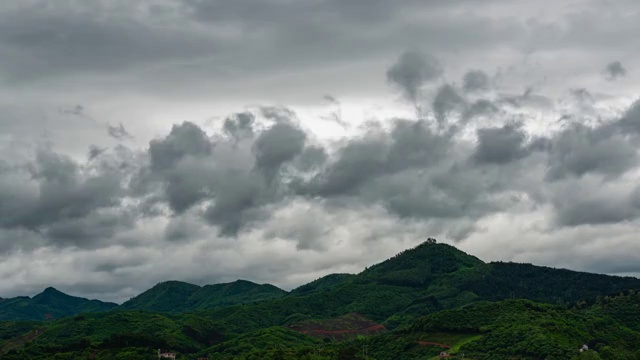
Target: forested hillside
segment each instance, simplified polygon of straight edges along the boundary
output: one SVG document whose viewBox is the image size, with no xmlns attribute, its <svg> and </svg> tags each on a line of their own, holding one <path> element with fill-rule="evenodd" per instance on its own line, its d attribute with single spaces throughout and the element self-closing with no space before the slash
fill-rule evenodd
<svg viewBox="0 0 640 360">
<path fill-rule="evenodd" d="M 110 310 L 118 306 L 117 304 L 71 296 L 50 287 L 46 289 L 41 293 L 31 298 L 25 296 L 12 298 L 0 299 L 0 320 L 40 320 L 60 318 L 86 312 L 98 312 Z"/>
<path fill-rule="evenodd" d="M 615 277 L 513 263 L 486 263 L 449 245 L 426 243 L 405 251 L 356 275 L 338 274 L 326 276 L 287 293 L 271 285 L 260 285 L 245 281 L 205 286 L 172 281 L 159 284 L 120 306 L 103 313 L 91 313 L 102 309 L 89 309 L 85 314 L 43 322 L 0 322 L 0 348 L 5 359 L 48 359 L 54 354 L 60 359 L 85 358 L 93 355 L 95 359 L 147 359 L 159 348 L 175 351 L 182 360 L 200 357 L 220 359 L 428 359 L 443 351 L 460 354 L 472 359 L 491 359 L 513 357 L 521 359 L 567 359 L 583 357 L 610 359 L 637 359 L 640 340 L 640 296 L 635 290 L 640 289 L 640 280 L 629 277 Z M 64 308 L 55 292 L 48 290 L 46 296 L 33 298 Z M 581 353 L 577 350 L 584 345 L 592 350 Z"/>
</svg>

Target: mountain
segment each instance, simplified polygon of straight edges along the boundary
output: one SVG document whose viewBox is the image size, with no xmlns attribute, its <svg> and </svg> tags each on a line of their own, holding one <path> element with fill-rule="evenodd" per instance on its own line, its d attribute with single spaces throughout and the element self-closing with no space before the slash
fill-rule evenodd
<svg viewBox="0 0 640 360">
<path fill-rule="evenodd" d="M 526 300 L 505 300 L 497 302 L 478 302 L 454 309 L 441 311 L 418 319 L 410 327 L 387 334 L 370 337 L 362 341 L 342 344 L 345 348 L 354 347 L 358 349 L 367 348 L 369 359 L 426 359 L 433 358 L 443 351 L 454 356 L 475 359 L 638 359 L 640 338 L 639 330 L 628 328 L 623 320 L 609 317 L 606 312 L 622 312 L 640 304 L 640 297 L 625 295 L 622 300 L 615 296 L 607 305 L 596 305 L 581 309 L 539 303 Z M 584 345 L 591 350 L 579 352 Z"/>
<path fill-rule="evenodd" d="M 216 322 L 192 314 L 174 315 L 134 311 L 99 313 L 70 317 L 43 324 L 0 323 L 0 340 L 21 332 L 27 334 L 0 344 L 3 360 L 25 359 L 40 360 L 54 358 L 93 358 L 97 360 L 120 358 L 135 360 L 152 358 L 157 348 L 170 349 L 183 358 L 205 357 L 224 360 L 241 359 L 287 360 L 386 359 L 435 359 L 442 351 L 471 359 L 520 359 L 525 360 L 598 359 L 611 360 L 638 359 L 640 335 L 637 309 L 640 305 L 640 294 L 632 291 L 615 296 L 603 297 L 589 305 L 579 308 L 546 304 L 525 300 L 482 301 L 417 318 L 409 327 L 389 332 L 375 332 L 342 342 L 319 340 L 305 335 L 304 331 L 339 331 L 338 327 L 347 319 L 346 328 L 361 329 L 357 323 L 370 324 L 359 315 L 349 314 L 338 319 L 298 323 L 291 328 L 279 326 L 267 327 L 233 336 L 222 333 Z M 17 341 L 28 336 L 38 340 L 22 347 Z M 584 344 L 589 350 L 581 353 Z M 633 313 L 632 319 L 623 315 Z"/>
<path fill-rule="evenodd" d="M 20 297 L 0 299 L 0 320 L 40 320 L 56 318 L 75 315 L 80 313 L 109 311 L 118 305 L 97 300 L 89 300 L 84 298 L 71 296 L 50 287 L 32 298 L 24 297 Z"/>
<path fill-rule="evenodd" d="M 350 280 L 357 275 L 342 273 L 340 274 L 330 274 L 315 280 L 311 282 L 294 289 L 289 293 L 292 295 L 307 295 L 314 292 L 327 290 L 328 289 L 344 283 Z"/>
<path fill-rule="evenodd" d="M 412 249 L 404 251 L 388 260 L 370 267 L 360 274 L 360 277 L 372 279 L 381 284 L 415 287 L 421 287 L 429 285 L 432 281 L 444 275 L 484 265 L 480 259 L 465 253 L 450 245 L 425 242 Z"/>
<path fill-rule="evenodd" d="M 161 312 L 173 312 L 183 308 L 187 303 L 190 296 L 200 289 L 199 286 L 183 282 L 175 281 L 166 281 L 158 284 L 137 296 L 123 303 L 118 310 L 130 310 L 134 309 Z"/>
<path fill-rule="evenodd" d="M 232 305 L 253 303 L 278 298 L 287 294 L 287 292 L 275 286 L 268 284 L 258 284 L 244 280 L 239 280 L 229 283 L 210 285 L 205 285 L 197 291 L 190 297 L 189 302 L 194 309 L 203 309 L 227 306 Z"/>
<path fill-rule="evenodd" d="M 239 280 L 229 283 L 201 286 L 177 281 L 169 281 L 161 283 L 122 304 L 118 310 L 140 310 L 177 313 L 248 303 L 252 303 L 284 296 L 287 292 L 269 284 L 258 284 L 244 280 Z"/>
<path fill-rule="evenodd" d="M 584 273 L 525 264 L 486 263 L 449 245 L 425 243 L 401 253 L 356 275 L 347 276 L 339 275 L 325 277 L 303 286 L 283 297 L 249 306 L 235 306 L 211 310 L 205 315 L 221 324 L 227 331 L 240 333 L 277 325 L 286 325 L 305 320 L 334 318 L 346 314 L 356 312 L 391 329 L 407 326 L 417 317 L 479 301 L 495 301 L 515 298 L 530 299 L 550 304 L 568 305 L 604 294 L 617 293 L 626 289 L 640 289 L 640 279 Z"/>
<path fill-rule="evenodd" d="M 4 359 L 49 359 L 53 353 L 66 358 L 86 358 L 94 355 L 96 360 L 113 358 L 144 359 L 153 356 L 153 349 L 166 348 L 178 352 L 178 357 L 206 357 L 220 359 L 295 359 L 321 360 L 338 359 L 430 359 L 444 351 L 476 359 L 514 358 L 523 359 L 640 359 L 637 346 L 640 341 L 640 279 L 593 274 L 525 264 L 495 262 L 487 263 L 454 247 L 430 241 L 368 268 L 358 274 L 333 274 L 315 280 L 288 293 L 270 285 L 260 285 L 246 281 L 203 286 L 173 281 L 161 283 L 109 312 L 79 315 L 42 323 L 0 322 L 0 351 Z M 61 305 L 53 300 L 61 297 L 55 290 L 48 290 L 35 301 Z M 577 349 L 584 344 L 592 350 L 581 353 Z"/>
</svg>

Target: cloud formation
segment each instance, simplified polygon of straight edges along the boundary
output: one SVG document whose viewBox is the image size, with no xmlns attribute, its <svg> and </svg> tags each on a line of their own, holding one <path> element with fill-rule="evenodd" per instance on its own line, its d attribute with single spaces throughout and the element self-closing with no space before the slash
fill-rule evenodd
<svg viewBox="0 0 640 360">
<path fill-rule="evenodd" d="M 615 61 L 610 63 L 606 66 L 605 71 L 607 79 L 612 81 L 624 76 L 627 74 L 627 70 L 624 67 L 620 61 Z"/>
<path fill-rule="evenodd" d="M 619 1 L 614 5 L 588 0 L 569 8 L 551 2 L 537 3 L 491 0 L 480 5 L 472 1 L 274 1 L 126 0 L 85 2 L 28 0 L 0 5 L 0 250 L 0 296 L 34 293 L 50 285 L 82 295 L 120 301 L 170 277 L 202 284 L 246 278 L 291 287 L 331 272 L 354 272 L 432 236 L 490 260 L 517 260 L 592 271 L 640 273 L 634 237 L 640 224 L 638 149 L 640 142 L 640 90 L 635 88 L 639 25 L 634 1 Z"/>
</svg>

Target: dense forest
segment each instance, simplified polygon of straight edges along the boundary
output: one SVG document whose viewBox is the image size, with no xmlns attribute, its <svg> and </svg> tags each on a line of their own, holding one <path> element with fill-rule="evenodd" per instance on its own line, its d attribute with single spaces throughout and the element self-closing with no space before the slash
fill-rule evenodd
<svg viewBox="0 0 640 360">
<path fill-rule="evenodd" d="M 368 268 L 360 274 L 335 274 L 324 277 L 288 292 L 268 284 L 260 285 L 245 281 L 204 286 L 172 281 L 161 283 L 119 306 L 73 297 L 49 288 L 38 296 L 0 300 L 0 358 L 7 359 L 156 359 L 158 349 L 174 352 L 181 359 L 436 359 L 442 353 L 469 359 L 640 359 L 640 279 L 592 274 L 514 263 L 486 263 L 449 245 L 425 243 Z"/>
</svg>

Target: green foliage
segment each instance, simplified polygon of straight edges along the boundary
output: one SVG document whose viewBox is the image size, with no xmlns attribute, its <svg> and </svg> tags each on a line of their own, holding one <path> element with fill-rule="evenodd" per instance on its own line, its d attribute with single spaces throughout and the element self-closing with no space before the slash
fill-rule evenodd
<svg viewBox="0 0 640 360">
<path fill-rule="evenodd" d="M 178 313 L 228 306 L 239 304 L 252 303 L 282 297 L 287 292 L 272 285 L 266 284 L 261 285 L 243 280 L 239 280 L 230 283 L 200 286 L 177 281 L 170 281 L 161 283 L 124 303 L 118 309 L 123 310 L 139 310 Z"/>
<path fill-rule="evenodd" d="M 325 291 L 329 289 L 345 283 L 353 279 L 356 276 L 352 274 L 330 274 L 323 277 L 301 286 L 291 291 L 290 294 L 294 296 L 307 295 L 314 292 L 321 291 Z"/>
<path fill-rule="evenodd" d="M 422 287 L 427 285 L 436 277 L 440 275 L 452 273 L 462 269 L 483 265 L 482 261 L 451 246 L 444 244 L 432 244 L 424 243 L 414 248 L 403 252 L 384 262 L 373 266 L 364 271 L 360 276 L 372 279 L 383 284 L 416 287 Z"/>
<path fill-rule="evenodd" d="M 640 333 L 632 331 L 611 319 L 605 317 L 596 310 L 585 312 L 560 306 L 542 304 L 524 300 L 508 300 L 496 303 L 484 302 L 476 303 L 453 310 L 447 310 L 419 319 L 412 327 L 401 332 L 408 334 L 419 332 L 427 333 L 431 332 L 474 333 L 482 334 L 481 338 L 461 347 L 460 351 L 465 352 L 479 358 L 504 358 L 514 356 L 529 358 L 568 359 L 578 355 L 578 350 L 582 344 L 590 344 L 602 341 L 616 347 L 603 346 L 598 352 L 603 359 L 610 355 L 617 359 L 624 359 L 630 357 L 635 349 L 636 344 L 640 343 Z"/>
<path fill-rule="evenodd" d="M 280 327 L 272 327 L 245 334 L 200 352 L 197 356 L 219 359 L 250 359 L 271 358 L 296 359 L 290 356 L 302 349 L 321 344 L 320 340 L 315 339 L 291 330 Z"/>
<path fill-rule="evenodd" d="M 525 264 L 485 263 L 448 245 L 424 244 L 367 269 L 358 275 L 338 274 L 323 277 L 288 293 L 270 285 L 260 285 L 245 281 L 201 287 L 181 282 L 161 283 L 111 312 L 90 313 L 44 322 L 0 322 L 0 352 L 2 359 L 78 359 L 92 356 L 96 359 L 150 359 L 159 348 L 177 352 L 180 358 L 208 357 L 218 359 L 305 359 L 309 360 L 348 359 L 431 359 L 445 349 L 475 359 L 640 359 L 640 295 L 631 289 L 640 289 L 640 280 L 553 269 Z M 75 315 L 74 311 L 103 311 L 102 304 L 72 297 L 50 290 L 41 296 L 0 300 L 0 314 L 35 314 L 41 317 L 45 310 L 55 314 Z M 309 330 L 340 331 L 357 329 L 368 320 L 383 324 L 392 331 L 376 335 L 357 334 L 349 340 L 333 337 L 323 340 L 305 335 Z M 581 353 L 577 350 L 585 343 L 592 350 Z M 143 309 L 157 312 L 129 311 L 125 309 Z"/>
<path fill-rule="evenodd" d="M 111 310 L 117 306 L 117 304 L 71 296 L 63 293 L 53 288 L 47 288 L 41 293 L 32 298 L 26 297 L 20 297 L 4 299 L 0 299 L 0 321 L 5 320 L 43 320 L 48 317 L 58 318 L 86 312 L 99 312 Z"/>
<path fill-rule="evenodd" d="M 190 297 L 200 289 L 199 286 L 183 282 L 175 281 L 166 281 L 158 284 L 139 295 L 127 301 L 120 306 L 118 310 L 141 310 L 163 312 L 173 312 L 180 311 Z"/>
<path fill-rule="evenodd" d="M 529 264 L 505 263 L 499 262 L 488 264 L 490 271 L 480 276 L 469 277 L 463 282 L 464 286 L 485 300 L 494 301 L 511 298 L 521 298 L 544 302 L 560 304 L 572 304 L 579 300 L 593 298 L 602 294 L 618 293 L 624 290 L 640 288 L 640 279 L 629 277 L 614 277 L 606 275 L 594 274 L 537 266 Z"/>
<path fill-rule="evenodd" d="M 98 353 L 103 355 L 105 359 L 111 359 L 116 354 L 131 352 L 142 354 L 142 359 L 147 354 L 149 349 L 170 349 L 182 353 L 193 353 L 203 348 L 223 341 L 224 337 L 213 322 L 192 315 L 174 316 L 135 311 L 86 314 L 45 323 L 41 330 L 41 334 L 21 350 L 24 356 L 30 356 L 34 359 L 47 358 L 47 354 L 68 354 L 74 359 L 82 356 L 89 351 Z"/>
</svg>

